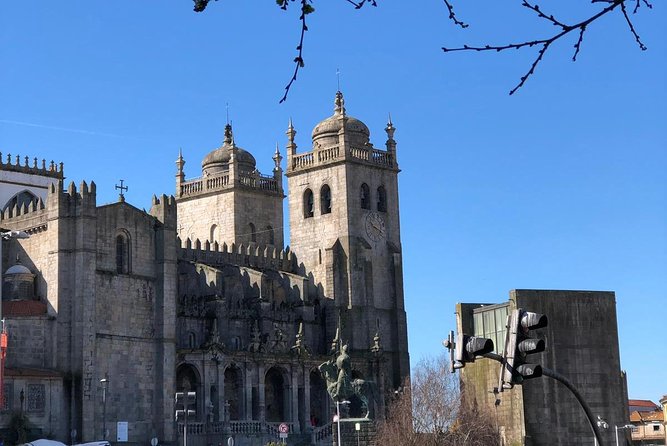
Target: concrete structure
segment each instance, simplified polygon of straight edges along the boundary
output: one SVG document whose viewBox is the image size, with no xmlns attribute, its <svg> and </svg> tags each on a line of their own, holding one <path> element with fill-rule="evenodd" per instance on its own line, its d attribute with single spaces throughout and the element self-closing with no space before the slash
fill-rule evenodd
<svg viewBox="0 0 667 446">
<path fill-rule="evenodd" d="M 611 428 L 603 432 L 604 442 L 615 444 L 613 425 L 626 425 L 628 418 L 625 374 L 620 368 L 615 299 L 614 292 L 531 290 L 511 290 L 509 302 L 494 305 L 478 304 L 458 304 L 456 309 L 459 332 L 492 338 L 498 354 L 502 354 L 505 338 L 507 316 L 511 310 L 518 308 L 548 315 L 548 327 L 537 330 L 533 333 L 546 341 L 546 352 L 530 356 L 530 362 L 539 363 L 567 377 L 581 392 L 595 415 L 605 419 Z M 530 380 L 501 393 L 493 392 L 498 387 L 500 364 L 486 358 L 467 365 L 461 372 L 461 380 L 467 395 L 492 414 L 505 445 L 573 446 L 593 443 L 593 434 L 583 410 L 569 390 L 559 382 L 547 377 Z"/>
<path fill-rule="evenodd" d="M 111 440 L 116 439 L 118 422 L 128 422 L 128 442 L 146 444 L 155 436 L 162 443 L 175 442 L 182 427 L 174 424 L 174 391 L 196 390 L 195 417 L 188 426 L 190 445 L 221 443 L 234 436 L 237 445 L 261 445 L 277 437 L 278 423 L 288 423 L 291 439 L 313 444 L 331 444 L 332 406 L 316 366 L 330 359 L 335 345 L 348 343 L 354 376 L 372 380 L 378 386 L 371 413 L 383 417 L 385 393 L 397 388 L 409 372 L 406 318 L 404 308 L 394 125 L 387 124 L 387 151 L 372 147 L 367 126 L 344 113 L 342 93 L 337 92 L 334 115 L 315 126 L 312 151 L 297 155 L 293 125 L 288 126 L 287 178 L 292 248 L 284 247 L 282 204 L 284 198 L 282 158 L 277 148 L 273 154 L 274 168 L 271 176 L 258 173 L 253 155 L 237 146 L 231 126 L 226 126 L 223 143 L 203 158 L 201 178 L 186 179 L 182 152 L 176 162 L 176 197 L 154 197 L 150 212 L 142 211 L 121 199 L 116 203 L 98 207 L 94 182 L 65 187 L 63 169 L 10 161 L 0 164 L 3 197 L 0 229 L 28 231 L 30 239 L 7 242 L 3 251 L 5 299 L 2 303 L 10 334 L 5 407 L 0 413 L 0 426 L 7 426 L 15 410 L 24 412 L 40 433 L 68 443 L 102 439 L 105 424 Z M 105 410 L 101 379 L 108 377 Z M 360 409 L 352 401 L 351 417 Z"/>
</svg>

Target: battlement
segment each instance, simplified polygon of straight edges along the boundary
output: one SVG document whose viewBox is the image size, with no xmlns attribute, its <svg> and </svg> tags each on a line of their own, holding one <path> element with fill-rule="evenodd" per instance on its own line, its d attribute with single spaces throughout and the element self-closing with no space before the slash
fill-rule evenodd
<svg viewBox="0 0 667 446">
<path fill-rule="evenodd" d="M 5 209 L 4 212 L 0 212 L 0 221 L 4 227 L 16 228 L 27 232 L 30 234 L 46 230 L 47 226 L 48 215 L 45 204 L 41 198 L 37 198 L 29 203 L 25 203 L 20 207 L 16 205 L 14 207 Z"/>
<path fill-rule="evenodd" d="M 149 214 L 161 221 L 165 226 L 172 229 L 176 227 L 177 217 L 177 207 L 175 198 L 172 196 L 167 196 L 164 194 L 159 198 L 153 194 L 152 201 L 152 205 Z"/>
<path fill-rule="evenodd" d="M 179 260 L 195 261 L 211 265 L 230 264 L 260 269 L 272 269 L 289 273 L 298 274 L 298 264 L 296 256 L 289 248 L 278 250 L 274 247 L 268 247 L 237 245 L 233 243 L 229 247 L 225 242 L 221 245 L 207 241 L 203 245 L 199 239 L 193 241 L 188 238 L 184 242 L 179 238 L 177 243 L 181 248 L 178 256 Z"/>
<path fill-rule="evenodd" d="M 52 160 L 47 167 L 46 159 L 42 159 L 41 163 L 41 167 L 38 167 L 38 160 L 35 156 L 31 167 L 28 155 L 23 157 L 25 163 L 21 164 L 21 155 L 15 155 L 15 162 L 12 164 L 12 154 L 6 154 L 6 161 L 3 163 L 3 155 L 0 151 L 0 170 L 24 173 L 27 174 L 43 176 L 59 179 L 64 179 L 64 171 L 63 162 L 57 164 Z"/>
<path fill-rule="evenodd" d="M 244 174 L 240 174 L 235 184 L 231 181 L 229 171 L 221 174 L 198 178 L 181 183 L 179 190 L 179 198 L 185 198 L 194 197 L 207 194 L 213 192 L 226 190 L 238 187 L 263 191 L 277 195 L 282 194 L 282 185 L 272 176 L 266 176 L 258 173 Z"/>
<path fill-rule="evenodd" d="M 395 157 L 393 153 L 377 149 L 370 145 L 364 147 L 346 146 L 342 148 L 340 146 L 322 147 L 316 145 L 313 151 L 294 155 L 290 157 L 290 163 L 288 166 L 288 173 L 303 170 L 307 170 L 314 167 L 345 161 L 351 161 L 386 168 L 397 169 Z"/>
</svg>

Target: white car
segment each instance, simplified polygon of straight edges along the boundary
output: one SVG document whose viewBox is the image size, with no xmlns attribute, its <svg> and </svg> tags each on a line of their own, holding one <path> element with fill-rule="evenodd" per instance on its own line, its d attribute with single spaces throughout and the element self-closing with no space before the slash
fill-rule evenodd
<svg viewBox="0 0 667 446">
<path fill-rule="evenodd" d="M 26 443 L 22 446 L 67 446 L 63 443 L 58 441 L 45 439 L 39 439 L 31 442 Z"/>
</svg>

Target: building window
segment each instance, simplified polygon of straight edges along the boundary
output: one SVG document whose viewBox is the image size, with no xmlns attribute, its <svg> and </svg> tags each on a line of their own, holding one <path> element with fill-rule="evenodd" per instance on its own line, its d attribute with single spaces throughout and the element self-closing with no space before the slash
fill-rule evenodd
<svg viewBox="0 0 667 446">
<path fill-rule="evenodd" d="M 325 184 L 320 190 L 320 194 L 321 214 L 326 214 L 331 213 L 332 203 L 331 191 L 328 185 Z"/>
<path fill-rule="evenodd" d="M 275 243 L 275 234 L 273 229 L 270 225 L 266 227 L 266 231 L 268 236 L 268 244 L 270 245 L 274 245 Z"/>
<path fill-rule="evenodd" d="M 45 409 L 45 386 L 42 384 L 27 384 L 27 412 L 43 412 Z"/>
<path fill-rule="evenodd" d="M 256 242 L 257 240 L 257 236 L 255 224 L 251 223 L 249 225 L 250 237 L 250 241 L 252 242 Z"/>
<path fill-rule="evenodd" d="M 128 274 L 130 271 L 130 248 L 129 237 L 126 233 L 122 233 L 117 235 L 116 240 L 116 270 L 118 274 Z"/>
<path fill-rule="evenodd" d="M 217 241 L 219 241 L 219 230 L 217 225 L 213 224 L 210 229 L 210 237 L 209 239 L 211 243 L 213 243 Z"/>
<path fill-rule="evenodd" d="M 387 202 L 386 191 L 384 187 L 380 186 L 377 190 L 377 210 L 380 212 L 386 212 L 387 210 Z"/>
<path fill-rule="evenodd" d="M 654 424 L 653 427 L 653 431 L 655 432 L 659 432 L 660 430 L 660 425 L 656 424 Z"/>
<path fill-rule="evenodd" d="M 314 200 L 313 193 L 310 189 L 306 189 L 304 193 L 304 201 L 303 199 L 304 207 L 304 218 L 313 217 L 314 213 Z"/>
<path fill-rule="evenodd" d="M 477 336 L 491 339 L 494 344 L 495 352 L 501 354 L 505 344 L 505 338 L 507 321 L 507 317 L 509 313 L 509 305 L 491 306 L 477 308 L 473 310 L 474 335 Z"/>
<path fill-rule="evenodd" d="M 24 205 L 28 205 L 37 200 L 38 200 L 38 197 L 28 190 L 25 190 L 13 196 L 6 204 L 3 208 L 3 212 L 8 209 L 12 210 L 15 206 L 19 209 L 22 209 Z"/>
<path fill-rule="evenodd" d="M 188 346 L 190 349 L 194 349 L 198 348 L 196 337 L 196 334 L 192 331 L 188 333 Z"/>
<path fill-rule="evenodd" d="M 360 198 L 361 208 L 364 209 L 371 209 L 371 205 L 370 192 L 369 186 L 365 183 L 364 182 L 361 186 L 360 191 Z"/>
</svg>

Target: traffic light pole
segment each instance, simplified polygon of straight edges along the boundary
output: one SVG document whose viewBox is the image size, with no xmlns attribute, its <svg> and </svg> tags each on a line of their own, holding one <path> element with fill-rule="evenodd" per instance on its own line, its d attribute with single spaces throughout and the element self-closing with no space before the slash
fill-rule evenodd
<svg viewBox="0 0 667 446">
<path fill-rule="evenodd" d="M 573 383 L 564 376 L 555 371 L 543 366 L 542 367 L 542 375 L 552 378 L 566 386 L 572 393 L 580 404 L 586 414 L 589 422 L 599 446 L 604 446 L 595 418 L 590 408 L 579 391 L 576 388 Z M 503 356 L 493 353 L 488 353 L 483 355 L 485 357 L 499 362 L 504 365 Z"/>
</svg>

